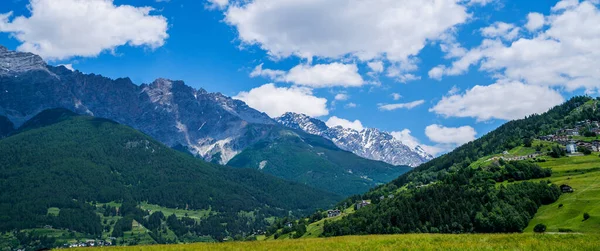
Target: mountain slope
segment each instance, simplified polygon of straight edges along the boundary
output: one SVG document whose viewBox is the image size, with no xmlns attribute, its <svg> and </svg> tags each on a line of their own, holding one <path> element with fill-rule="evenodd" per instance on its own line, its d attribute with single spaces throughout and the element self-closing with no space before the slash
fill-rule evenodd
<svg viewBox="0 0 600 251">
<path fill-rule="evenodd" d="M 135 85 L 127 78 L 111 79 L 97 75 L 71 71 L 62 66 L 56 67 L 49 66 L 39 57 L 30 53 L 12 52 L 0 46 L 0 62 L 7 62 L 8 67 L 0 76 L 0 90 L 4 90 L 0 99 L 0 116 L 7 116 L 16 126 L 20 126 L 42 110 L 56 108 L 65 108 L 80 114 L 85 114 L 109 119 L 134 128 L 175 149 L 201 157 L 209 162 L 223 164 L 227 163 L 238 154 L 259 142 L 273 142 L 282 126 L 265 114 L 248 107 L 244 102 L 227 97 L 219 93 L 209 93 L 202 89 L 191 88 L 181 81 L 159 79 L 149 84 Z M 376 185 L 387 182 L 404 172 L 403 167 L 393 168 L 371 161 L 361 160 L 356 162 L 362 166 L 342 160 L 327 160 L 314 155 L 311 159 L 327 163 L 315 163 L 310 166 L 286 165 L 287 168 L 298 168 L 298 170 L 289 170 L 290 173 L 301 173 L 312 167 L 317 174 L 322 166 L 336 166 L 327 170 L 328 176 L 347 176 L 347 170 L 370 170 L 352 177 L 368 176 L 367 181 L 347 183 L 342 186 L 350 188 L 345 194 L 352 192 L 363 192 Z M 262 156 L 260 161 L 274 159 L 283 159 L 289 164 L 293 155 L 286 156 L 274 155 Z M 258 168 L 258 164 L 233 161 L 237 166 Z M 357 157 L 344 154 L 349 160 Z M 310 145 L 304 145 L 300 147 L 308 149 Z"/>
<path fill-rule="evenodd" d="M 333 141 L 341 149 L 352 152 L 364 158 L 381 161 L 394 165 L 406 165 L 415 167 L 434 158 L 428 154 L 419 146 L 412 149 L 395 138 L 390 134 L 373 128 L 369 128 L 359 131 L 347 128 L 337 127 L 329 128 L 323 121 L 301 114 L 291 113 L 287 113 L 275 119 L 275 120 L 281 124 L 294 129 L 302 130 L 307 133 L 324 137 Z"/>
<path fill-rule="evenodd" d="M 509 122 L 479 139 L 464 145 L 449 153 L 422 165 L 390 183 L 373 190 L 362 196 L 348 199 L 342 203 L 351 203 L 358 199 L 369 199 L 375 204 L 324 227 L 324 235 L 329 236 L 333 235 L 387 233 L 426 232 L 460 233 L 469 232 L 522 232 L 541 206 L 553 203 L 559 198 L 560 194 L 557 184 L 551 184 L 548 180 L 554 169 L 539 167 L 551 156 L 553 151 L 561 151 L 552 142 L 540 143 L 552 146 L 547 155 L 529 160 L 513 161 L 491 158 L 511 149 L 522 149 L 535 138 L 555 133 L 565 128 L 572 128 L 582 121 L 600 121 L 600 111 L 598 101 L 587 97 L 576 97 L 540 115 L 533 115 L 523 119 Z M 577 168 L 568 172 L 585 172 Z M 387 195 L 395 195 L 390 200 Z M 540 151 L 547 148 L 539 146 Z M 539 166 L 536 161 L 542 162 Z"/>
<path fill-rule="evenodd" d="M 147 134 L 171 147 L 179 145 L 186 146 L 195 154 L 213 162 L 225 163 L 247 146 L 257 141 L 277 123 L 266 115 L 251 108 L 241 101 L 232 99 L 219 93 L 209 93 L 202 89 L 195 89 L 186 85 L 181 81 L 158 79 L 150 84 L 136 85 L 127 78 L 111 79 L 93 74 L 84 74 L 78 71 L 71 71 L 61 66 L 57 67 L 49 66 L 38 56 L 28 53 L 12 52 L 0 45 L 0 65 L 10 67 L 0 69 L 0 88 L 3 92 L 0 101 L 0 116 L 6 116 L 18 127 L 30 118 L 44 110 L 54 108 L 66 108 L 81 114 L 86 114 L 110 119 L 130 126 Z M 215 154 L 220 159 L 213 160 Z"/>
<path fill-rule="evenodd" d="M 3 116 L 0 116 L 0 139 L 1 139 L 7 136 L 14 130 L 14 126 L 12 122 L 7 118 Z"/>
<path fill-rule="evenodd" d="M 282 127 L 273 131 L 267 137 L 245 150 L 230 161 L 227 165 L 238 167 L 253 168 L 289 180 L 301 183 L 327 191 L 347 196 L 364 192 L 377 185 L 391 180 L 408 171 L 410 168 L 406 166 L 395 166 L 382 162 L 365 159 L 338 148 L 332 142 L 321 137 Z"/>
<path fill-rule="evenodd" d="M 99 234 L 100 221 L 90 204 L 120 201 L 136 204 L 144 202 L 170 208 L 181 208 L 193 210 L 210 210 L 218 221 L 224 215 L 228 215 L 224 220 L 241 221 L 245 218 L 237 218 L 238 212 L 254 212 L 255 216 L 267 217 L 275 215 L 287 215 L 291 212 L 300 213 L 329 205 L 340 198 L 334 195 L 247 169 L 236 169 L 210 164 L 167 147 L 144 134 L 131 128 L 106 119 L 73 115 L 70 111 L 56 109 L 42 112 L 24 125 L 32 125 L 0 141 L 0 186 L 0 231 L 40 227 L 48 224 L 90 234 Z M 50 208 L 57 208 L 66 215 L 59 213 L 56 217 L 46 213 Z M 219 234 L 235 234 L 237 230 L 224 227 Z M 266 222 L 247 222 L 259 227 Z M 208 228 L 198 227 L 198 231 L 210 232 Z M 65 222 L 81 222 L 78 227 Z"/>
</svg>

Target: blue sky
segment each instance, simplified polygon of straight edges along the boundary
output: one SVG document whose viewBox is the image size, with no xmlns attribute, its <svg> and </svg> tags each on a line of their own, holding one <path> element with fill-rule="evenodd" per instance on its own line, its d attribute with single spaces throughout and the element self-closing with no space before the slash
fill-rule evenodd
<svg viewBox="0 0 600 251">
<path fill-rule="evenodd" d="M 589 94 L 595 96 L 600 83 L 599 63 L 600 19 L 598 0 L 530 1 L 502 0 L 374 0 L 370 1 L 350 0 L 279 1 L 175 0 L 87 0 L 6 0 L 0 7 L 0 17 L 0 43 L 8 48 L 38 53 L 52 64 L 69 64 L 79 71 L 113 77 L 129 77 L 137 84 L 148 83 L 159 77 L 182 80 L 191 86 L 240 98 L 253 107 L 274 116 L 286 111 L 304 112 L 335 125 L 378 128 L 390 132 L 409 145 L 421 144 L 432 153 L 438 154 L 489 132 L 508 120 L 543 111 L 575 95 Z"/>
</svg>

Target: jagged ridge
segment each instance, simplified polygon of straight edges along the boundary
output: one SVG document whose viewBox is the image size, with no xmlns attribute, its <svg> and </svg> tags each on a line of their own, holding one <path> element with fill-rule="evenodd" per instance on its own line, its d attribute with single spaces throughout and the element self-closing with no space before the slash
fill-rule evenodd
<svg viewBox="0 0 600 251">
<path fill-rule="evenodd" d="M 352 152 L 359 156 L 369 159 L 381 161 L 395 165 L 406 165 L 415 167 L 433 158 L 430 154 L 426 153 L 420 146 L 412 149 L 395 138 L 390 134 L 373 128 L 368 128 L 361 131 L 347 128 L 343 128 L 339 126 L 330 128 L 322 121 L 303 114 L 291 113 L 287 113 L 275 119 L 275 120 L 281 124 L 294 129 L 302 130 L 310 134 L 322 136 L 333 141 L 341 149 Z"/>
</svg>

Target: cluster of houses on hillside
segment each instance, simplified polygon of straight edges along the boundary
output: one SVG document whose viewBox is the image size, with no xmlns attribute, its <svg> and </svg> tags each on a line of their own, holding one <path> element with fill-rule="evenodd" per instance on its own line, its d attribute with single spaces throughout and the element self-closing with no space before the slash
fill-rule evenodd
<svg viewBox="0 0 600 251">
<path fill-rule="evenodd" d="M 75 243 L 65 244 L 65 247 L 70 248 L 89 247 L 95 247 L 108 246 L 112 246 L 113 244 L 113 242 L 111 241 L 97 240 L 88 239 L 90 240 L 79 241 Z M 115 238 L 111 236 L 111 240 L 115 240 Z"/>
<path fill-rule="evenodd" d="M 341 215 L 341 211 L 336 209 L 337 210 L 328 210 L 327 215 L 328 218 L 336 217 L 340 215 Z"/>
<path fill-rule="evenodd" d="M 596 121 L 586 120 L 576 123 L 575 128 L 565 128 L 558 130 L 554 135 L 548 135 L 539 137 L 540 140 L 555 142 L 560 144 L 566 147 L 568 153 L 576 153 L 578 150 L 578 148 L 584 148 L 594 152 L 600 151 L 600 140 L 588 141 L 574 140 L 573 137 L 581 136 L 583 131 L 588 131 L 594 135 L 600 135 L 600 122 Z"/>
<path fill-rule="evenodd" d="M 358 210 L 371 204 L 371 202 L 366 200 L 363 200 L 356 202 L 354 206 L 355 210 Z M 333 210 L 328 210 L 327 213 L 327 218 L 337 217 L 337 216 L 341 215 L 342 211 L 335 209 Z M 392 198 L 395 196 L 393 195 L 388 195 L 388 198 Z M 380 200 L 386 199 L 384 198 L 386 197 L 382 196 L 381 195 Z"/>
</svg>

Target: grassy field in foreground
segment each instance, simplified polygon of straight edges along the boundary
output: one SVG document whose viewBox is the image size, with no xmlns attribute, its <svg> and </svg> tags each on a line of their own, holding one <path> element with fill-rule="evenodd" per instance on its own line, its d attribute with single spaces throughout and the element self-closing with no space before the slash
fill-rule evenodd
<svg viewBox="0 0 600 251">
<path fill-rule="evenodd" d="M 421 234 L 410 234 L 407 235 L 350 236 L 331 238 L 299 239 L 293 240 L 242 242 L 183 244 L 177 245 L 166 245 L 144 246 L 101 248 L 97 250 L 117 251 L 124 250 L 235 250 L 409 250 L 461 250 L 465 249 L 472 250 L 591 250 L 598 249 L 600 241 L 600 235 L 590 234 L 473 234 L 451 235 Z"/>
<path fill-rule="evenodd" d="M 538 211 L 524 232 L 532 232 L 535 225 L 539 223 L 543 223 L 548 227 L 547 231 L 557 232 L 560 230 L 564 231 L 583 232 L 600 232 L 600 158 L 597 152 L 593 154 L 588 156 L 567 157 L 558 159 L 547 158 L 547 162 L 539 163 L 542 167 L 552 168 L 553 173 L 550 179 L 553 183 L 558 185 L 567 184 L 573 188 L 575 192 L 562 194 L 560 198 L 556 202 L 549 205 L 542 206 Z M 583 213 L 589 213 L 590 219 L 583 221 Z"/>
</svg>

